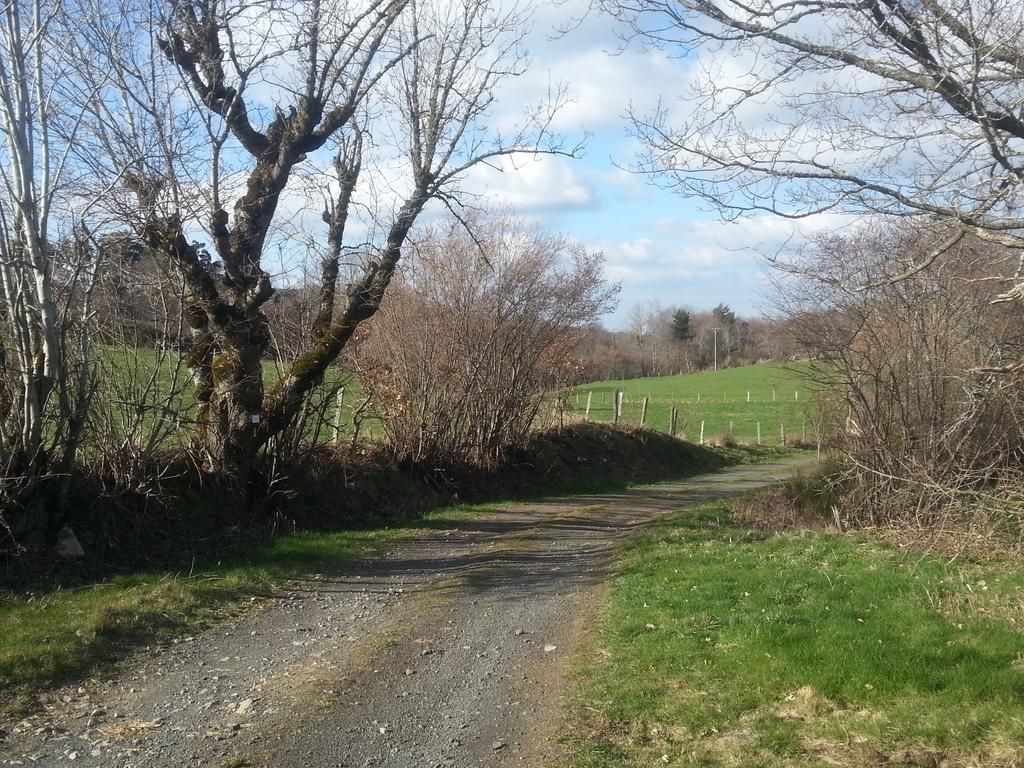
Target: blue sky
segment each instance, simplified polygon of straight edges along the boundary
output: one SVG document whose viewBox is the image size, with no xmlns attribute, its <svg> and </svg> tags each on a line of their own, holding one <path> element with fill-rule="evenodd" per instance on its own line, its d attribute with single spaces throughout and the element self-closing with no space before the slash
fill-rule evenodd
<svg viewBox="0 0 1024 768">
<path fill-rule="evenodd" d="M 472 167 L 461 181 L 462 200 L 478 207 L 513 211 L 605 254 L 607 278 L 622 285 L 618 309 L 604 320 L 609 327 L 622 327 L 633 306 L 655 302 L 663 307 L 684 306 L 701 312 L 723 302 L 749 317 L 770 308 L 767 255 L 798 243 L 800 234 L 840 224 L 835 214 L 797 223 L 766 215 L 730 222 L 707 209 L 628 170 L 636 164 L 639 145 L 630 132 L 629 112 L 644 116 L 661 105 L 683 119 L 689 107 L 680 98 L 691 84 L 712 72 L 717 84 L 749 77 L 750 64 L 726 53 L 703 52 L 700 59 L 664 51 L 622 47 L 613 19 L 593 11 L 567 33 L 556 33 L 588 10 L 593 0 L 525 1 L 534 24 L 525 44 L 533 58 L 525 73 L 502 83 L 485 130 L 509 135 L 522 122 L 524 107 L 541 103 L 554 87 L 564 86 L 569 100 L 551 125 L 572 146 L 587 136 L 581 157 L 521 156 L 500 162 L 504 170 L 482 165 Z M 286 243 L 280 254 L 279 279 L 299 279 L 304 260 L 293 258 L 296 235 L 303 244 L 313 232 L 323 234 L 320 179 L 314 175 L 313 187 L 298 190 L 283 200 L 278 218 Z M 361 225 L 367 232 L 380 225 L 375 216 L 382 207 L 399 204 L 408 178 L 401 153 L 391 157 L 385 131 L 380 143 L 385 161 L 359 209 L 368 213 Z M 753 120 L 764 120 L 777 106 L 769 102 L 755 105 Z M 425 225 L 444 212 L 439 202 L 420 221 Z M 329 168 L 329 152 L 320 156 L 322 168 Z"/>
<path fill-rule="evenodd" d="M 636 161 L 636 141 L 630 136 L 627 115 L 631 107 L 641 114 L 652 109 L 660 98 L 675 105 L 685 88 L 694 62 L 656 52 L 621 48 L 612 19 L 592 13 L 576 28 L 560 37 L 551 33 L 585 5 L 569 3 L 538 6 L 529 46 L 534 58 L 528 73 L 506 86 L 498 108 L 513 113 L 515 105 L 538 99 L 552 82 L 563 81 L 572 99 L 556 121 L 556 128 L 572 139 L 590 133 L 584 155 L 580 159 L 542 158 L 536 161 L 520 160 L 518 172 L 477 174 L 470 184 L 495 203 L 505 204 L 606 254 L 608 276 L 623 284 L 619 309 L 605 321 L 611 326 L 620 326 L 633 304 L 657 301 L 663 306 L 684 305 L 701 311 L 724 301 L 742 314 L 756 314 L 765 301 L 765 252 L 775 253 L 794 234 L 792 224 L 766 217 L 733 223 L 722 221 L 716 213 L 625 170 Z"/>
</svg>

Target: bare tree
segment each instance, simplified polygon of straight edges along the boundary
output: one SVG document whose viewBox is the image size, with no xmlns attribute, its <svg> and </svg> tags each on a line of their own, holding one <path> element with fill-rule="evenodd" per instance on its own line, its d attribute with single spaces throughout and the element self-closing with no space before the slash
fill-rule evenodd
<svg viewBox="0 0 1024 768">
<path fill-rule="evenodd" d="M 944 0 L 847 2 L 843 0 L 759 0 L 751 4 L 730 0 L 608 0 L 604 5 L 644 42 L 699 62 L 691 87 L 685 88 L 683 116 L 670 103 L 651 115 L 635 117 L 635 127 L 648 148 L 642 169 L 683 193 L 708 199 L 729 216 L 765 212 L 793 218 L 834 211 L 937 218 L 949 226 L 946 239 L 913 259 L 898 253 L 880 279 L 897 279 L 925 268 L 966 233 L 1019 251 L 1024 245 L 1020 210 L 1024 163 L 1024 118 L 1024 8 L 993 1 L 951 3 Z M 1002 296 L 1006 300 L 1024 294 L 1023 272 L 1008 275 Z"/>
<path fill-rule="evenodd" d="M 1014 476 L 1024 444 L 1024 418 L 1019 376 L 970 375 L 971 369 L 998 368 L 1024 353 L 1020 322 L 1012 306 L 990 306 L 994 285 L 984 277 L 1016 266 L 1014 253 L 969 237 L 944 253 L 927 273 L 857 292 L 844 285 L 871 282 L 887 271 L 895 252 L 919 257 L 948 236 L 949 232 L 905 224 L 842 236 L 823 236 L 800 258 L 800 275 L 783 278 L 776 295 L 800 343 L 821 365 L 814 368 L 822 390 L 836 394 L 842 401 L 828 441 L 845 455 L 850 480 L 846 514 L 871 523 L 913 520 L 916 525 L 934 526 L 950 508 L 975 497 L 994 480 Z"/>
<path fill-rule="evenodd" d="M 348 122 L 380 78 L 403 54 L 388 47 L 391 28 L 406 5 L 404 1 L 375 0 L 360 8 L 317 2 L 308 3 L 184 2 L 176 4 L 157 41 L 161 52 L 176 66 L 195 101 L 219 119 L 217 136 L 232 137 L 238 150 L 251 158 L 243 187 L 235 201 L 233 216 L 223 206 L 218 157 L 214 157 L 212 204 L 206 226 L 224 271 L 221 280 L 186 236 L 186 224 L 178 210 L 161 216 L 155 210 L 144 226 L 144 237 L 150 246 L 165 253 L 184 273 L 195 303 L 187 316 L 195 344 L 189 361 L 200 406 L 201 440 L 213 467 L 235 482 L 246 484 L 258 451 L 270 436 L 264 417 L 263 360 L 271 339 L 263 306 L 273 293 L 271 276 L 263 265 L 264 246 L 282 196 L 296 166 L 321 147 Z M 252 84 L 262 81 L 276 83 L 278 102 L 261 128 Z M 257 10 L 265 27 L 255 34 Z"/>
<path fill-rule="evenodd" d="M 109 72 L 114 84 L 94 108 L 95 144 L 108 167 L 97 168 L 98 177 L 125 166 L 125 186 L 136 199 L 119 204 L 125 218 L 133 219 L 147 245 L 177 267 L 187 286 L 185 317 L 192 336 L 187 359 L 199 404 L 199 439 L 209 466 L 247 493 L 258 454 L 302 412 L 303 404 L 361 323 L 376 311 L 417 218 L 432 198 L 457 208 L 459 180 L 473 165 L 516 152 L 562 151 L 546 130 L 551 113 L 547 106 L 527 114 L 521 128 L 502 135 L 483 123 L 502 79 L 520 74 L 526 63 L 519 46 L 526 25 L 523 15 L 480 0 L 426 7 L 407 0 L 367 0 L 362 7 L 329 0 L 194 1 L 174 3 L 165 19 L 141 1 L 128 32 L 114 25 L 94 35 L 93 50 Z M 272 343 L 266 305 L 276 291 L 265 251 L 278 232 L 282 204 L 303 206 L 299 192 L 319 186 L 331 201 L 323 216 L 328 231 L 317 289 L 317 311 L 298 353 L 268 391 L 263 367 Z M 371 236 L 349 244 L 348 219 L 371 161 L 378 177 L 404 156 L 406 169 L 388 183 L 400 192 L 396 206 L 377 205 L 368 225 Z M 339 290 L 342 255 L 355 252 L 361 263 L 345 293 Z M 336 162 L 324 173 L 322 156 L 333 149 Z M 375 157 L 365 158 L 367 145 L 381 149 Z M 201 237 L 213 244 L 210 255 L 196 239 Z"/>
<path fill-rule="evenodd" d="M 573 154 L 549 130 L 550 120 L 560 105 L 558 97 L 547 99 L 524 115 L 522 122 L 505 135 L 486 127 L 485 120 L 501 80 L 522 74 L 527 61 L 520 47 L 527 22 L 520 8 L 502 8 L 488 0 L 467 0 L 461 3 L 426 6 L 413 3 L 395 28 L 400 48 L 408 52 L 392 70 L 387 82 L 389 114 L 398 118 L 399 131 L 388 147 L 398 147 L 407 164 L 406 190 L 390 224 L 382 227 L 382 241 L 364 245 L 371 255 L 345 290 L 345 301 L 338 306 L 336 286 L 352 197 L 364 165 L 362 127 L 341 143 L 334 164 L 338 193 L 323 215 L 329 227 L 329 247 L 322 264 L 319 312 L 313 328 L 316 344 L 299 358 L 271 392 L 266 405 L 265 435 L 282 428 L 347 344 L 360 323 L 375 315 L 391 282 L 414 223 L 431 200 L 438 201 L 469 229 L 459 191 L 462 178 L 471 168 L 500 158 L 525 153 Z"/>
<path fill-rule="evenodd" d="M 100 271 L 100 253 L 85 222 L 93 201 L 73 199 L 66 189 L 76 173 L 67 158 L 80 124 L 84 84 L 79 80 L 75 59 L 65 41 L 77 33 L 76 15 L 71 3 L 32 0 L 6 3 L 0 10 L 0 250 L 1 327 L 0 340 L 0 459 L 4 468 L 5 492 L 27 487 L 22 481 L 49 476 L 58 478 L 57 490 L 66 490 L 92 394 L 90 333 L 93 288 Z M 45 509 L 56 499 L 52 496 L 36 508 Z"/>
<path fill-rule="evenodd" d="M 639 356 L 641 376 L 646 376 L 650 374 L 648 363 L 647 345 L 652 331 L 652 319 L 647 307 L 640 303 L 636 303 L 630 310 L 627 319 L 627 328 Z"/>
</svg>

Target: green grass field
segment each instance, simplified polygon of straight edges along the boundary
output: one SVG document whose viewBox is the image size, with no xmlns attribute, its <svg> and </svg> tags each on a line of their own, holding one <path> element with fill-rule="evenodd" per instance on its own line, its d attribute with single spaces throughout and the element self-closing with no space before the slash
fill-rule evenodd
<svg viewBox="0 0 1024 768">
<path fill-rule="evenodd" d="M 186 439 L 191 435 L 187 428 L 196 424 L 197 409 L 194 391 L 186 366 L 180 356 L 173 353 L 162 355 L 150 348 L 117 347 L 108 345 L 99 347 L 97 356 L 100 367 L 100 401 L 106 403 L 108 413 L 124 434 L 133 435 L 137 442 L 158 420 L 172 422 L 165 425 L 169 438 Z M 309 438 L 317 429 L 317 442 L 331 440 L 335 419 L 342 437 L 352 435 L 354 428 L 354 414 L 363 403 L 365 396 L 357 379 L 337 369 L 330 369 L 323 384 L 314 391 L 314 403 L 329 399 L 324 409 L 326 423 L 314 424 L 311 420 L 307 427 Z M 265 389 L 269 391 L 286 369 L 269 360 L 263 363 Z M 373 433 L 381 434 L 377 420 L 362 412 L 361 438 L 365 439 Z M 337 411 L 337 389 L 344 385 L 340 414 Z M 162 408 L 165 399 L 170 407 Z"/>
<path fill-rule="evenodd" d="M 589 395 L 591 420 L 612 422 L 614 393 L 617 389 L 623 393 L 622 422 L 632 424 L 640 424 L 644 397 L 649 398 L 646 426 L 662 431 L 669 431 L 671 407 L 679 408 L 679 435 L 697 443 L 703 420 L 705 441 L 721 439 L 732 429 L 731 436 L 739 442 L 755 443 L 760 422 L 761 444 L 778 445 L 781 441 L 780 425 L 784 425 L 787 441 L 802 440 L 814 442 L 815 434 L 812 384 L 806 379 L 811 364 L 797 363 L 786 365 L 753 365 L 684 375 L 601 382 L 578 386 L 570 396 L 570 403 L 577 414 L 585 414 Z"/>
<path fill-rule="evenodd" d="M 762 445 L 780 445 L 784 426 L 787 442 L 814 442 L 816 437 L 813 385 L 805 376 L 811 370 L 808 362 L 783 365 L 753 365 L 685 375 L 582 384 L 569 392 L 569 403 L 577 416 L 584 417 L 590 397 L 590 420 L 612 423 L 614 391 L 623 392 L 622 424 L 640 424 L 644 397 L 649 398 L 645 426 L 668 433 L 671 407 L 679 407 L 678 436 L 698 443 L 703 421 L 705 442 L 721 442 L 728 434 L 739 443 L 755 444 L 759 426 Z M 196 417 L 194 393 L 183 363 L 174 354 L 159 358 L 152 350 L 106 347 L 100 349 L 104 401 L 121 432 L 141 438 L 156 420 L 174 420 L 166 425 L 168 438 L 187 439 Z M 365 397 L 357 378 L 333 370 L 315 397 L 331 399 L 325 406 L 326 423 L 306 425 L 311 438 L 315 429 L 318 442 L 331 439 L 336 412 L 333 388 L 343 384 L 345 388 L 339 423 L 341 438 L 347 439 L 354 433 L 354 412 L 362 405 Z M 361 440 L 381 437 L 382 429 L 375 416 L 362 412 Z M 265 382 L 268 391 L 281 374 L 276 364 L 269 361 L 264 364 Z M 559 420 L 551 415 L 538 419 L 538 426 L 549 426 Z M 164 411 L 159 394 L 168 396 L 172 407 Z M 152 407 L 138 409 L 135 403 L 154 403 Z"/>
<path fill-rule="evenodd" d="M 745 768 L 790 768 L 831 765 L 1017 766 L 1024 740 L 1024 668 L 1019 623 L 1024 617 L 1024 576 L 1013 562 L 951 562 L 940 556 L 901 553 L 870 537 L 806 531 L 778 534 L 749 530 L 731 521 L 726 504 L 716 504 L 670 516 L 628 546 L 604 610 L 576 700 L 573 728 L 568 739 L 571 768 L 646 768 L 657 765 Z"/>
</svg>

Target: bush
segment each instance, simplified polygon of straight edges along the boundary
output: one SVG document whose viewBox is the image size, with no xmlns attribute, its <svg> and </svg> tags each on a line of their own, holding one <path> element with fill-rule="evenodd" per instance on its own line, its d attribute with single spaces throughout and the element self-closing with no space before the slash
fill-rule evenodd
<svg viewBox="0 0 1024 768">
<path fill-rule="evenodd" d="M 545 394 L 575 378 L 576 364 L 572 352 L 588 326 L 609 309 L 616 290 L 602 280 L 602 257 L 508 217 L 475 222 L 472 236 L 456 221 L 417 244 L 410 255 L 410 266 L 392 288 L 355 355 L 361 378 L 399 461 L 447 466 L 462 464 L 485 467 L 500 463 L 508 449 L 525 444 Z"/>
<path fill-rule="evenodd" d="M 1017 364 L 1024 356 L 1024 337 L 1017 312 L 996 301 L 999 275 L 1017 264 L 1014 254 L 967 238 L 937 255 L 930 269 L 905 277 L 906 265 L 926 263 L 949 233 L 906 226 L 823 238 L 797 269 L 801 278 L 789 286 L 787 307 L 801 342 L 822 364 L 818 369 L 824 387 L 838 396 L 829 442 L 846 456 L 847 492 L 840 507 L 846 521 L 855 525 L 945 526 L 952 515 L 967 523 L 994 485 L 1016 481 L 1024 451 L 1024 392 Z"/>
</svg>

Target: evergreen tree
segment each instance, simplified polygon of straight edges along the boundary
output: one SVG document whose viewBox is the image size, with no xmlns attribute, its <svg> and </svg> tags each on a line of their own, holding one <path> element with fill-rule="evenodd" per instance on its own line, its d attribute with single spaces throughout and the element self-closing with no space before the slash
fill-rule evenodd
<svg viewBox="0 0 1024 768">
<path fill-rule="evenodd" d="M 672 324 L 671 328 L 672 338 L 677 341 L 688 341 L 694 337 L 694 333 L 691 314 L 686 309 L 680 309 L 672 314 Z"/>
<path fill-rule="evenodd" d="M 736 322 L 736 315 L 727 304 L 721 303 L 712 311 L 715 322 L 721 327 L 729 329 L 733 328 Z"/>
</svg>

